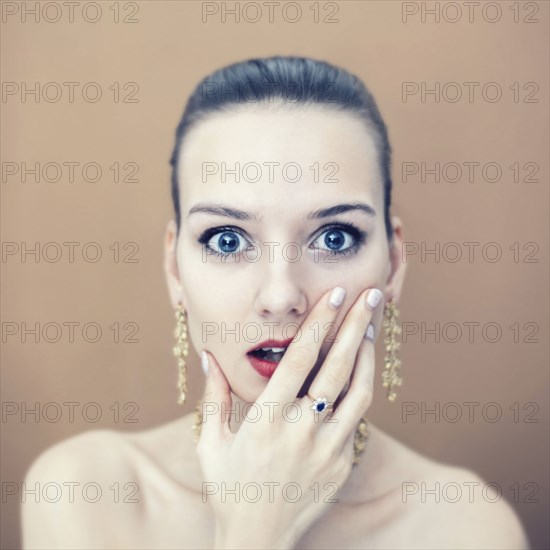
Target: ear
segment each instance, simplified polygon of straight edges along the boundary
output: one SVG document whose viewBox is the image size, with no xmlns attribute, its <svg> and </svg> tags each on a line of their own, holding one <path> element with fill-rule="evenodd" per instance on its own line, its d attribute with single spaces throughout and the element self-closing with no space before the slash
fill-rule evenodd
<svg viewBox="0 0 550 550">
<path fill-rule="evenodd" d="M 180 302 L 187 309 L 185 302 L 184 304 L 183 290 L 177 263 L 177 252 L 176 248 L 177 242 L 177 228 L 174 220 L 170 220 L 166 229 L 164 241 L 164 269 L 171 303 L 174 310 Z"/>
<path fill-rule="evenodd" d="M 394 298 L 396 302 L 399 302 L 405 277 L 407 267 L 407 263 L 403 261 L 403 231 L 401 219 L 396 216 L 392 216 L 391 220 L 394 231 L 394 237 L 389 251 L 390 259 L 390 273 L 386 282 L 385 294 L 389 299 Z"/>
</svg>

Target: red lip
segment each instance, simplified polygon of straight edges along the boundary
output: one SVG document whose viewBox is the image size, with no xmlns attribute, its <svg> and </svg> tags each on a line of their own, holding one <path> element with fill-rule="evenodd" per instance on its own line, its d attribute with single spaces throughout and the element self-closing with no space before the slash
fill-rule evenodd
<svg viewBox="0 0 550 550">
<path fill-rule="evenodd" d="M 259 348 L 266 347 L 277 347 L 281 348 L 283 347 L 287 348 L 293 340 L 293 338 L 285 340 L 275 340 L 273 339 L 267 340 L 251 348 L 247 353 L 247 357 L 253 368 L 264 378 L 271 378 L 279 364 L 278 362 L 270 361 L 252 355 L 251 352 Z"/>
<path fill-rule="evenodd" d="M 278 367 L 279 363 L 262 359 L 249 354 L 248 353 L 247 357 L 249 361 L 252 366 L 262 377 L 266 378 L 270 378 Z"/>
<path fill-rule="evenodd" d="M 249 349 L 247 353 L 249 353 L 257 349 L 264 347 L 288 347 L 293 340 L 293 338 L 290 338 L 286 340 L 275 340 L 273 339 L 267 340 Z"/>
</svg>

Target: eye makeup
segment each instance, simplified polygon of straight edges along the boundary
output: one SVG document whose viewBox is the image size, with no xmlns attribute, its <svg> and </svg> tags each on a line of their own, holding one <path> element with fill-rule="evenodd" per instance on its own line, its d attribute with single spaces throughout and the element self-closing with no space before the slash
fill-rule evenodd
<svg viewBox="0 0 550 550">
<path fill-rule="evenodd" d="M 309 246 L 310 249 L 314 249 L 326 251 L 327 255 L 333 257 L 335 256 L 340 257 L 356 254 L 366 242 L 368 233 L 362 230 L 352 223 L 348 222 L 334 222 L 326 225 L 319 229 L 317 236 L 314 240 L 314 244 Z M 230 258 L 234 258 L 240 254 L 246 249 L 251 250 L 254 246 L 241 229 L 234 226 L 221 226 L 210 228 L 204 231 L 196 241 L 202 245 L 203 249 L 206 254 L 221 257 L 224 259 Z M 314 245 L 324 234 L 326 242 L 328 236 L 332 235 L 336 241 L 341 240 L 341 235 L 345 235 L 344 242 L 351 236 L 352 244 L 341 250 L 323 248 Z M 231 243 L 232 244 L 237 243 L 242 238 L 249 246 L 236 251 L 223 251 L 221 248 L 219 238 L 216 246 L 212 246 L 211 240 L 218 235 L 224 235 L 226 240 L 226 244 Z"/>
</svg>

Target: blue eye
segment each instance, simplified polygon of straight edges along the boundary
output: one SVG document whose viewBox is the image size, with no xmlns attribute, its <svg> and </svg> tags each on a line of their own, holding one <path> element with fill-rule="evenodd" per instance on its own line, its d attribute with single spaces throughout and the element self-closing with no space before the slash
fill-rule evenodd
<svg viewBox="0 0 550 550">
<path fill-rule="evenodd" d="M 333 254 L 341 254 L 353 247 L 357 240 L 349 232 L 338 229 L 329 229 L 322 234 L 322 238 L 320 238 L 314 242 L 314 247 L 320 240 L 320 244 L 316 247 L 327 250 Z"/>
<path fill-rule="evenodd" d="M 350 223 L 340 223 L 326 226 L 320 235 L 308 248 L 325 250 L 332 256 L 341 256 L 347 254 L 357 253 L 366 239 L 367 233 Z M 228 227 L 219 227 L 206 230 L 198 239 L 207 254 L 219 256 L 225 259 L 232 257 L 236 257 L 246 249 L 250 250 L 255 247 L 236 228 Z M 242 239 L 248 246 L 240 244 Z M 321 245 L 316 243 L 322 241 Z M 324 235 L 324 239 L 319 238 Z"/>
<path fill-rule="evenodd" d="M 357 253 L 360 248 L 366 239 L 366 233 L 352 224 L 334 224 L 326 227 L 321 235 L 325 235 L 322 239 L 318 238 L 311 247 L 327 250 L 333 256 Z M 321 246 L 316 244 L 319 240 L 327 247 L 326 249 Z"/>
<path fill-rule="evenodd" d="M 239 247 L 240 241 L 245 238 L 238 232 L 231 228 L 216 228 L 214 229 L 208 230 L 199 238 L 198 242 L 202 244 L 207 253 L 227 258 L 227 257 L 236 256 L 244 250 Z"/>
</svg>

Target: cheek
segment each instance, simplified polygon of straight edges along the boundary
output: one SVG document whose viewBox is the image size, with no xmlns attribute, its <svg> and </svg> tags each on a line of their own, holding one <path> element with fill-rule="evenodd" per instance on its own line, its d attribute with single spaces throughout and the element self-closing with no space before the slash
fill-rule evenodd
<svg viewBox="0 0 550 550">
<path fill-rule="evenodd" d="M 210 350 L 216 357 L 221 366 L 223 366 L 222 360 L 227 360 L 236 353 L 241 354 L 243 349 L 247 349 L 254 344 L 248 343 L 246 339 L 251 337 L 246 334 L 246 322 L 240 311 L 234 308 L 223 299 L 223 295 L 219 297 L 215 294 L 210 292 L 201 293 L 191 292 L 188 299 L 189 306 L 188 317 L 188 328 L 191 340 L 199 354 L 202 349 Z M 251 338 L 255 337 L 253 330 Z"/>
<path fill-rule="evenodd" d="M 357 273 L 355 276 L 359 281 L 358 293 L 366 288 L 377 288 L 383 291 L 385 287 L 388 276 L 391 271 L 391 266 L 389 258 L 389 253 L 387 248 L 380 246 L 370 251 L 363 269 L 353 271 Z"/>
</svg>

